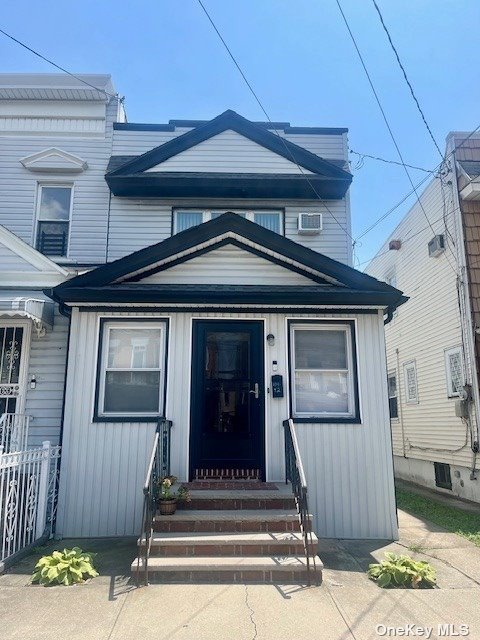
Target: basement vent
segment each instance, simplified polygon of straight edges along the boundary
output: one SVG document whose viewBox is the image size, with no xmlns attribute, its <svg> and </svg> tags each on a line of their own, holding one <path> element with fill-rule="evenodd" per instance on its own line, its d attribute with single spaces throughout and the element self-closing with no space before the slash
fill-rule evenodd
<svg viewBox="0 0 480 640">
<path fill-rule="evenodd" d="M 312 235 L 319 234 L 323 227 L 323 218 L 322 213 L 299 213 L 298 220 L 298 233 L 305 235 Z"/>
<path fill-rule="evenodd" d="M 428 244 L 429 257 L 437 257 L 441 255 L 445 250 L 445 246 L 444 235 L 436 235 Z"/>
<path fill-rule="evenodd" d="M 435 478 L 435 482 L 436 486 L 442 488 L 452 490 L 452 485 L 450 468 L 449 464 L 434 462 Z"/>
</svg>

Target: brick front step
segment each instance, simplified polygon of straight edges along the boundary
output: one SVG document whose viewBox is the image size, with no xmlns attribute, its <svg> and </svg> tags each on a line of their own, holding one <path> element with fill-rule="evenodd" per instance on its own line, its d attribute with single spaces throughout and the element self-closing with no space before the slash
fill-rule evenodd
<svg viewBox="0 0 480 640">
<path fill-rule="evenodd" d="M 178 502 L 178 510 L 246 510 L 291 509 L 295 508 L 295 502 L 293 497 L 280 497 L 273 494 L 273 496 L 258 497 L 208 497 L 200 495 L 192 495 L 190 502 Z"/>
<path fill-rule="evenodd" d="M 220 532 L 225 533 L 244 532 L 300 532 L 300 526 L 297 512 L 293 510 L 271 510 L 266 511 L 254 510 L 234 511 L 224 510 L 220 511 L 194 510 L 177 511 L 175 515 L 165 516 L 156 515 L 153 524 L 154 531 L 178 533 L 191 532 Z"/>
<path fill-rule="evenodd" d="M 151 540 L 151 556 L 168 557 L 213 557 L 228 556 L 232 557 L 249 556 L 304 556 L 304 550 L 303 535 L 298 532 L 284 532 L 280 533 L 212 533 L 208 534 L 196 533 L 187 533 L 181 534 L 169 533 L 155 534 Z M 314 556 L 317 552 L 318 539 L 313 533 L 309 542 L 309 555 Z M 138 542 L 143 549 L 145 544 L 144 539 Z"/>
<path fill-rule="evenodd" d="M 148 577 L 150 582 L 175 583 L 259 583 L 292 584 L 306 583 L 320 584 L 322 577 L 322 565 L 320 560 L 316 558 L 316 571 L 312 569 L 309 577 L 307 570 L 306 559 L 300 556 L 286 557 L 221 557 L 213 559 L 200 557 L 196 558 L 174 558 L 150 557 L 148 565 Z M 138 574 L 139 579 L 144 577 L 144 566 L 142 558 L 139 563 Z M 137 576 L 137 558 L 131 565 L 132 574 Z"/>
</svg>

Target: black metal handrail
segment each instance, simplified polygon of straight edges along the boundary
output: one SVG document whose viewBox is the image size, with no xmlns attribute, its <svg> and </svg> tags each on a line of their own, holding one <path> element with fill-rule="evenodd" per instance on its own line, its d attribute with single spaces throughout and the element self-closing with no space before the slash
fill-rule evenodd
<svg viewBox="0 0 480 640">
<path fill-rule="evenodd" d="M 306 478 L 302 462 L 297 438 L 294 423 L 292 419 L 288 419 L 283 422 L 285 437 L 285 453 L 286 475 L 286 483 L 291 483 L 299 517 L 305 553 L 307 569 L 308 580 L 309 586 L 311 583 L 311 571 L 316 572 L 315 552 L 313 536 L 307 496 L 308 491 Z"/>
<path fill-rule="evenodd" d="M 170 475 L 170 433 L 172 426 L 172 421 L 162 418 L 158 422 L 148 466 L 143 490 L 144 500 L 143 505 L 142 526 L 140 536 L 140 542 L 137 560 L 137 586 L 139 582 L 140 557 L 143 548 L 143 564 L 145 585 L 148 585 L 148 567 L 153 531 L 153 522 L 156 511 L 156 488 L 160 479 Z"/>
</svg>

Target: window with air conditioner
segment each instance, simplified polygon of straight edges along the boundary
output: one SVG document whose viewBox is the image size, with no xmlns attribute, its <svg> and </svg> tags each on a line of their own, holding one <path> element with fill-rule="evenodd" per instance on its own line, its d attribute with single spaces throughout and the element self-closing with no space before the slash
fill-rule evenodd
<svg viewBox="0 0 480 640">
<path fill-rule="evenodd" d="M 73 186 L 62 184 L 43 184 L 38 186 L 36 221 L 36 232 L 35 245 L 36 249 L 45 255 L 55 258 L 67 257 L 68 251 L 70 225 L 73 196 Z"/>
</svg>

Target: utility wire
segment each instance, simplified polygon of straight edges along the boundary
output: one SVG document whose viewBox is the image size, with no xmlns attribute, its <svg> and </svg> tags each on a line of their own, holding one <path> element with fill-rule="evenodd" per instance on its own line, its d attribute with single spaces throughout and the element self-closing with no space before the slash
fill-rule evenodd
<svg viewBox="0 0 480 640">
<path fill-rule="evenodd" d="M 391 164 L 399 166 L 403 166 L 401 162 L 396 161 L 387 159 L 377 156 L 370 155 L 365 153 L 361 153 L 353 150 L 354 149 L 349 149 L 349 152 L 360 157 L 360 160 L 367 158 L 379 161 L 384 163 Z M 414 165 L 406 164 L 407 167 L 412 169 L 421 171 L 433 175 L 434 171 L 420 167 Z"/>
<path fill-rule="evenodd" d="M 198 0 L 199 4 L 219 38 L 236 67 L 248 88 L 252 94 L 269 123 L 273 125 L 272 121 L 262 102 L 250 83 L 228 45 L 205 6 L 202 0 Z M 322 198 L 301 166 L 296 160 L 292 151 L 287 144 L 285 139 L 279 134 L 277 130 L 273 126 L 273 131 L 282 142 L 285 148 L 292 160 L 299 170 L 322 205 L 341 229 L 346 233 L 348 237 L 352 240 L 353 246 L 355 246 L 355 241 L 353 237 L 346 227 L 342 225 L 330 209 L 325 203 Z"/>
<path fill-rule="evenodd" d="M 398 51 L 393 42 L 392 38 L 384 20 L 383 16 L 376 0 L 372 0 L 375 8 L 379 16 L 380 21 L 389 41 L 391 47 L 396 57 L 399 66 L 402 72 L 407 85 L 418 110 L 429 134 L 441 158 L 443 159 L 443 154 L 434 136 L 414 91 L 413 87 L 407 75 L 405 68 L 401 61 Z"/>
<path fill-rule="evenodd" d="M 91 84 L 84 80 L 80 77 L 70 72 L 66 69 L 57 64 L 53 61 L 47 58 L 35 50 L 13 36 L 0 28 L 0 33 L 41 59 L 53 66 L 64 73 L 74 78 L 84 84 L 104 94 L 108 97 L 113 98 L 117 98 L 119 94 L 112 94 L 102 89 Z"/>
<path fill-rule="evenodd" d="M 433 232 L 434 230 L 430 222 L 427 214 L 420 199 L 417 189 L 413 182 L 408 169 L 405 164 L 402 154 L 386 115 L 372 79 L 357 43 L 341 5 L 339 0 L 336 0 L 336 2 L 353 43 L 365 73 L 386 126 L 396 150 L 407 177 L 411 185 L 421 209 L 425 217 Z M 447 255 L 446 257 L 450 267 L 455 274 L 457 272 L 450 262 Z"/>
</svg>

